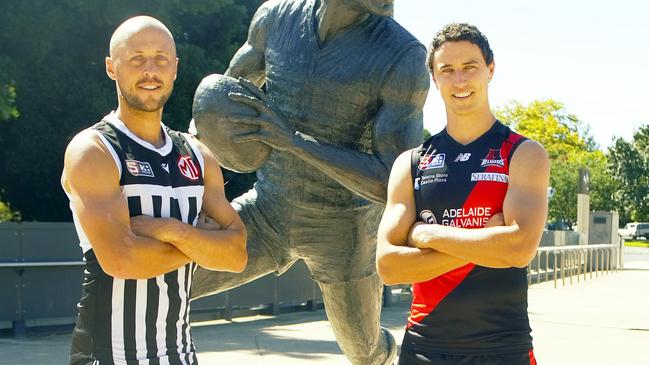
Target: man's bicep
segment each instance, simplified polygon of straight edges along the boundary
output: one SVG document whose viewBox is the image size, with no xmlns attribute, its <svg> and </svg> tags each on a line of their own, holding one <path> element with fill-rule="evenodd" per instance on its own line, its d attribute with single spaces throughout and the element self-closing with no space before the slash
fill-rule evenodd
<svg viewBox="0 0 649 365">
<path fill-rule="evenodd" d="M 425 64 L 426 53 L 424 47 L 410 47 L 402 56 L 399 61 L 395 63 L 383 83 L 380 90 L 380 107 L 375 118 L 374 135 L 374 150 L 378 156 L 387 166 L 391 166 L 394 160 L 402 151 L 419 145 L 423 138 L 423 109 L 430 86 L 430 80 Z"/>
<path fill-rule="evenodd" d="M 120 191 L 118 170 L 112 157 L 108 152 L 100 147 L 100 143 L 88 135 L 77 137 L 71 143 L 66 153 L 64 187 L 70 195 L 71 203 L 83 230 L 100 260 L 105 256 L 118 255 L 119 246 L 115 242 L 120 240 L 121 235 L 129 231 L 129 217 L 127 205 Z"/>
<path fill-rule="evenodd" d="M 514 155 L 510 164 L 510 182 L 503 206 L 503 214 L 507 225 L 516 224 L 527 234 L 534 238 L 541 234 L 547 217 L 547 189 L 549 182 L 549 176 L 550 164 L 547 154 L 541 145 L 533 141 L 527 141 L 520 145 Z"/>
<path fill-rule="evenodd" d="M 410 157 L 411 151 L 405 151 L 396 159 L 392 168 L 388 184 L 388 198 L 379 229 L 379 234 L 383 240 L 391 244 L 406 245 L 408 234 L 415 221 L 416 213 L 410 168 Z"/>
</svg>

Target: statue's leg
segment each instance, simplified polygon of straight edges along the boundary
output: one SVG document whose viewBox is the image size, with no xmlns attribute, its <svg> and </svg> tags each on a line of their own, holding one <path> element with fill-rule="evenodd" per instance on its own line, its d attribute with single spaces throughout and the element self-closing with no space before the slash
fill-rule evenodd
<svg viewBox="0 0 649 365">
<path fill-rule="evenodd" d="M 385 329 L 380 327 L 381 296 L 382 284 L 377 274 L 355 281 L 344 283 L 319 283 L 322 291 L 327 316 L 331 324 L 340 348 L 353 365 L 392 365 L 396 355 L 397 345 L 392 335 Z"/>
<path fill-rule="evenodd" d="M 282 234 L 277 223 L 277 218 L 269 220 L 266 213 L 258 206 L 256 192 L 252 190 L 232 201 L 232 204 L 244 222 L 247 232 L 247 247 L 248 261 L 245 270 L 241 273 L 233 273 L 208 270 L 198 267 L 193 277 L 191 292 L 192 300 L 214 294 L 239 286 L 272 272 L 280 274 L 289 268 L 296 259 L 290 256 L 286 239 L 282 238 Z M 273 226 L 268 224 L 273 221 Z"/>
<path fill-rule="evenodd" d="M 318 282 L 321 289 L 327 315 L 341 349 L 353 365 L 378 365 L 393 364 L 397 348 L 395 340 L 387 330 L 380 327 L 380 317 L 382 293 L 382 284 L 375 270 L 376 230 L 380 209 L 376 207 L 359 212 L 337 212 L 333 215 L 319 216 L 315 222 L 328 222 L 327 230 L 320 231 L 319 241 L 303 241 L 298 250 L 299 255 L 303 257 L 314 279 Z M 309 235 L 307 239 L 314 239 L 315 235 Z M 314 224 L 313 228 L 323 228 Z"/>
</svg>

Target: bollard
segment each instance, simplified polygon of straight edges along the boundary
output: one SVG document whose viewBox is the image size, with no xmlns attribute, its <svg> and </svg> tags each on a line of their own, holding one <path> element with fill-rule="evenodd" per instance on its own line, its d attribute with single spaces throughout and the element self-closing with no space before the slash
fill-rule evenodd
<svg viewBox="0 0 649 365">
<path fill-rule="evenodd" d="M 554 283 L 554 288 L 557 288 L 557 252 L 555 251 L 553 251 L 554 257 L 554 273 L 553 277 Z"/>
<path fill-rule="evenodd" d="M 547 252 L 545 254 L 545 281 L 548 281 L 548 277 L 550 270 L 550 254 L 551 253 Z"/>
<path fill-rule="evenodd" d="M 566 256 L 565 252 L 562 251 L 561 254 L 561 286 L 566 286 Z"/>
<path fill-rule="evenodd" d="M 583 278 L 585 282 L 587 280 L 588 264 L 588 249 L 584 249 L 583 252 L 583 275 L 584 275 Z"/>
</svg>

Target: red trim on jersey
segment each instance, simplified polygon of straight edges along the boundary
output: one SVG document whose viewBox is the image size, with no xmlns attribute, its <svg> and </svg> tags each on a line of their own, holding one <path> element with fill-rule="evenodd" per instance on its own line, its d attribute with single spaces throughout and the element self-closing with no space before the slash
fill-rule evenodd
<svg viewBox="0 0 649 365">
<path fill-rule="evenodd" d="M 479 207 L 490 209 L 489 216 L 485 217 L 475 217 L 484 219 L 482 225 L 470 225 L 462 224 L 463 220 L 455 219 L 455 226 L 466 228 L 482 228 L 489 218 L 494 215 L 502 212 L 504 199 L 507 192 L 508 183 L 492 181 L 478 181 L 467 198 L 462 208 L 466 210 Z M 512 132 L 502 144 L 500 148 L 500 158 L 504 159 L 503 166 L 492 165 L 486 166 L 484 172 L 491 173 L 497 173 L 509 176 L 509 156 L 512 149 L 523 136 Z M 491 155 L 497 155 L 494 150 L 490 150 L 489 154 L 484 157 L 488 159 Z M 465 220 L 465 222 L 473 223 L 476 220 Z"/>
<path fill-rule="evenodd" d="M 432 312 L 439 303 L 463 281 L 476 265 L 468 264 L 464 266 L 425 282 L 417 283 L 413 283 L 413 297 L 410 316 L 409 315 L 407 328 L 411 328 L 415 323 L 419 323 Z"/>
<path fill-rule="evenodd" d="M 533 350 L 531 349 L 530 348 L 529 353 L 530 365 L 537 365 L 537 362 L 534 356 Z"/>
</svg>

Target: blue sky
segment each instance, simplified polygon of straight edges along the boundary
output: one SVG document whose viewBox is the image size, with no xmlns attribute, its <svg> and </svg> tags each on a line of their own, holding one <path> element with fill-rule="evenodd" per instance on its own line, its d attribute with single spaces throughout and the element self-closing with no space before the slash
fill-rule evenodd
<svg viewBox="0 0 649 365">
<path fill-rule="evenodd" d="M 479 1 L 395 0 L 395 19 L 427 46 L 437 30 L 449 22 L 468 22 L 477 26 L 488 38 L 495 55 L 496 71 L 490 86 L 490 100 L 493 107 L 501 106 L 512 100 L 527 102 L 531 100 L 553 98 L 564 103 L 568 112 L 576 115 L 591 128 L 591 133 L 602 148 L 609 146 L 613 137 L 618 136 L 630 140 L 634 130 L 649 122 L 649 28 L 646 24 L 649 13 L 649 3 L 638 0 L 593 1 L 577 0 L 514 1 L 510 0 Z M 424 111 L 425 127 L 434 132 L 445 126 L 445 111 L 437 90 L 432 86 Z"/>
</svg>

